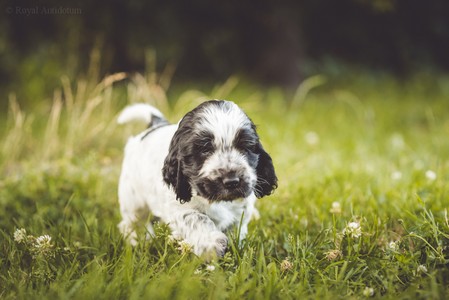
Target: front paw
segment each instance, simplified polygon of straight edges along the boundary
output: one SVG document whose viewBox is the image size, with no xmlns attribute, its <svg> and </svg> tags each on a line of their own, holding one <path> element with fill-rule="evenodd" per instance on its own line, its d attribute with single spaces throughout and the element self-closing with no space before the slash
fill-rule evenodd
<svg viewBox="0 0 449 300">
<path fill-rule="evenodd" d="M 220 232 L 220 236 L 219 236 L 215 239 L 214 248 L 216 255 L 220 258 L 224 256 L 227 249 L 228 241 L 228 239 L 226 235 Z"/>
<path fill-rule="evenodd" d="M 223 232 L 218 231 L 210 234 L 207 238 L 203 240 L 199 243 L 194 246 L 194 250 L 195 254 L 209 261 L 215 258 L 219 258 L 223 257 L 227 249 L 228 242 L 228 238 Z"/>
</svg>

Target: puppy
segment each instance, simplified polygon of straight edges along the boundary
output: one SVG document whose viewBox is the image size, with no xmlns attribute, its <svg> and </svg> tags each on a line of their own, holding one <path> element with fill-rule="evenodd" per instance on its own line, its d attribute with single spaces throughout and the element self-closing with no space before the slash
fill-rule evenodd
<svg viewBox="0 0 449 300">
<path fill-rule="evenodd" d="M 117 121 L 122 124 L 135 120 L 143 120 L 149 124 L 147 130 L 129 139 L 126 145 L 118 193 L 122 220 L 118 228 L 133 246 L 137 243 L 135 227 L 138 222 L 147 220 L 150 212 L 155 217 L 168 224 L 175 239 L 183 240 L 192 246 L 192 251 L 197 255 L 215 255 L 222 258 L 227 247 L 227 237 L 224 232 L 233 226 L 240 226 L 240 240 L 244 239 L 247 233 L 247 226 L 253 214 L 257 213 L 255 206 L 256 199 L 271 194 L 277 187 L 277 179 L 271 157 L 264 150 L 257 134 L 255 125 L 241 109 L 233 102 L 221 100 L 212 100 L 203 103 L 185 115 L 178 124 L 169 124 L 160 111 L 147 104 L 135 104 L 123 109 Z M 147 227 L 148 234 L 154 234 L 150 222 Z"/>
</svg>

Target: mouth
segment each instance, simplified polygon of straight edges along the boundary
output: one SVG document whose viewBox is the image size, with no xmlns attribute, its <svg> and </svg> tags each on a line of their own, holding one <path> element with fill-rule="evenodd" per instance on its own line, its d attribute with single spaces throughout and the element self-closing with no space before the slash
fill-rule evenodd
<svg viewBox="0 0 449 300">
<path fill-rule="evenodd" d="M 223 187 L 221 183 L 216 183 L 218 182 L 208 180 L 204 180 L 196 185 L 198 194 L 202 197 L 207 199 L 211 202 L 227 201 L 231 201 L 247 197 L 251 194 L 251 190 L 249 186 L 246 182 L 242 182 L 239 186 L 231 189 Z"/>
</svg>

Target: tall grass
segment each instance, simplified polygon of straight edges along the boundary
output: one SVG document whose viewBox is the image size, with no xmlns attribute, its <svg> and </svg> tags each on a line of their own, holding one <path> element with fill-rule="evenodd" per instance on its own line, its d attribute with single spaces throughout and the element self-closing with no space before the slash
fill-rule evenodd
<svg viewBox="0 0 449 300">
<path fill-rule="evenodd" d="M 168 66 L 159 76 L 152 67 L 154 53 L 148 52 L 149 73 L 145 75 L 113 74 L 98 81 L 94 67 L 90 78 L 73 81 L 62 77 L 60 90 L 55 91 L 52 100 L 33 111 L 24 111 L 15 97 L 11 96 L 6 129 L 1 141 L 0 218 L 0 297 L 5 299 L 86 298 L 112 299 L 121 298 L 181 299 L 192 298 L 230 299 L 245 298 L 355 298 L 384 296 L 388 298 L 445 298 L 448 292 L 449 234 L 448 206 L 449 130 L 447 115 L 449 111 L 447 78 L 422 75 L 405 82 L 389 77 L 367 74 L 341 78 L 319 76 L 308 79 L 291 96 L 276 88 L 259 88 L 241 83 L 235 76 L 205 92 L 193 89 L 170 95 L 172 67 Z M 149 241 L 142 239 L 136 249 L 126 245 L 116 228 L 119 218 L 116 191 L 123 146 L 128 136 L 144 129 L 144 123 L 117 127 L 115 120 L 120 109 L 131 102 L 147 102 L 160 108 L 173 122 L 199 103 L 210 98 L 227 98 L 236 101 L 257 124 L 263 143 L 274 159 L 280 185 L 275 194 L 258 202 L 261 218 L 251 223 L 247 240 L 238 242 L 236 229 L 230 232 L 229 251 L 222 260 L 205 262 L 191 254 L 186 246 L 170 240 L 167 225 L 156 224 L 156 239 Z"/>
</svg>

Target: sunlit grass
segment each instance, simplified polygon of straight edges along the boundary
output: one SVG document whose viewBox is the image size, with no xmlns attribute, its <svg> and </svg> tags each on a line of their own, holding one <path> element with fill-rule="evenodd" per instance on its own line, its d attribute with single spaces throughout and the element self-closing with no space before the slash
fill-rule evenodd
<svg viewBox="0 0 449 300">
<path fill-rule="evenodd" d="M 114 74 L 98 82 L 80 80 L 74 83 L 63 77 L 60 91 L 55 91 L 53 98 L 32 111 L 21 110 L 19 99 L 12 97 L 1 144 L 0 217 L 0 297 L 6 299 L 23 298 L 150 299 L 223 298 L 354 298 L 386 296 L 390 298 L 443 298 L 448 293 L 449 225 L 448 217 L 449 121 L 449 82 L 447 78 L 421 75 L 404 82 L 385 76 L 365 74 L 340 78 L 322 75 L 308 79 L 291 95 L 273 87 L 261 89 L 241 83 L 234 77 L 207 91 L 190 89 L 171 96 L 168 70 L 163 76 Z M 114 122 L 118 113 L 127 103 L 146 102 L 158 106 L 173 122 L 202 101 L 213 98 L 224 98 L 236 101 L 257 124 L 264 146 L 273 157 L 279 179 L 279 187 L 275 194 L 257 202 L 261 218 L 251 223 L 247 239 L 238 245 L 237 230 L 230 232 L 229 252 L 220 261 L 204 262 L 170 239 L 167 227 L 161 223 L 156 227 L 156 238 L 149 242 L 144 240 L 134 249 L 124 243 L 116 227 L 119 217 L 116 192 L 123 147 L 128 136 L 143 130 L 144 124 L 120 127 Z"/>
</svg>

